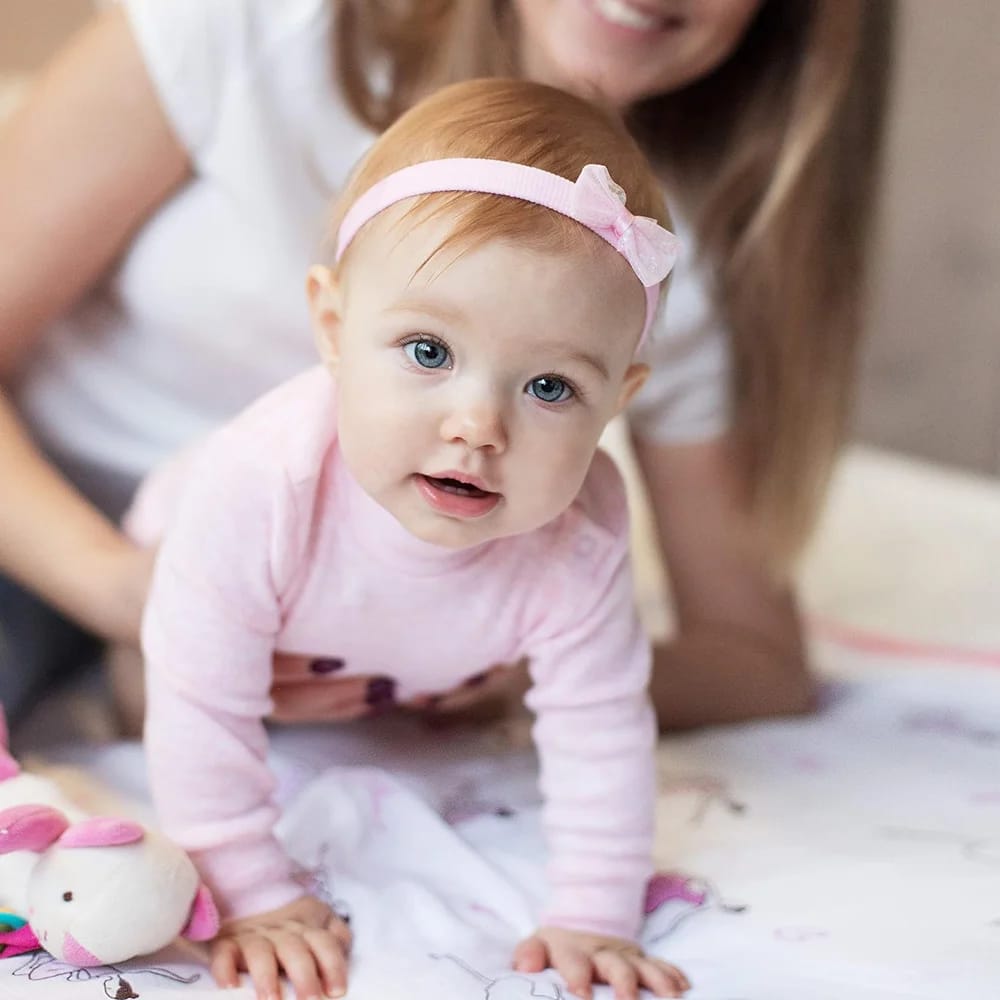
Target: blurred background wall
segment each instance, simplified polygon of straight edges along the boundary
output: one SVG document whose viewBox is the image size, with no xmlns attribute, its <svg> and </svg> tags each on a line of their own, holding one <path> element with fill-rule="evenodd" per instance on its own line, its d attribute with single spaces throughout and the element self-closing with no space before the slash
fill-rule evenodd
<svg viewBox="0 0 1000 1000">
<path fill-rule="evenodd" d="M 897 56 L 882 212 L 857 427 L 860 438 L 946 462 L 1000 474 L 1000 72 L 1000 4 L 995 0 L 901 0 Z"/>
<path fill-rule="evenodd" d="M 883 203 L 876 249 L 868 340 L 864 354 L 855 433 L 858 439 L 951 464 L 1000 475 L 1000 126 L 1000 1 L 990 0 L 901 0 L 898 47 Z M 92 9 L 92 0 L 0 0 L 0 84 L 28 75 Z"/>
</svg>

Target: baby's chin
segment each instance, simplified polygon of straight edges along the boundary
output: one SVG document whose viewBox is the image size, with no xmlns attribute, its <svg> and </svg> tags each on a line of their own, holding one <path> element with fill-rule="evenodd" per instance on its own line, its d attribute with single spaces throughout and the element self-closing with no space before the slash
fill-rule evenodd
<svg viewBox="0 0 1000 1000">
<path fill-rule="evenodd" d="M 520 532 L 512 531 L 503 531 L 499 526 L 491 526 L 472 520 L 451 518 L 433 514 L 426 518 L 414 519 L 413 523 L 406 519 L 397 518 L 404 529 L 416 539 L 439 548 L 458 551 L 474 548 Z"/>
<path fill-rule="evenodd" d="M 447 518 L 437 515 L 431 522 L 411 525 L 401 521 L 402 526 L 414 537 L 426 543 L 454 551 L 471 549 L 494 542 L 525 535 L 543 528 L 565 512 L 565 508 L 548 515 L 539 515 L 517 522 L 509 518 L 498 518 L 492 524 L 489 517 L 483 518 L 481 522 Z"/>
</svg>

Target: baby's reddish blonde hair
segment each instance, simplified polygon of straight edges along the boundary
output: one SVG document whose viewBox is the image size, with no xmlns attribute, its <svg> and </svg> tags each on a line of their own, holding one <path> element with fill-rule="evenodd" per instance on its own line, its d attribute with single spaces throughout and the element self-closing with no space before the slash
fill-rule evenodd
<svg viewBox="0 0 1000 1000">
<path fill-rule="evenodd" d="M 618 120 L 591 103 L 554 88 L 525 80 L 492 78 L 462 82 L 440 89 L 405 113 L 379 138 L 355 170 L 337 203 L 333 221 L 333 234 L 351 205 L 376 182 L 405 167 L 430 160 L 459 157 L 494 159 L 529 165 L 574 181 L 588 163 L 605 164 L 615 182 L 625 190 L 629 211 L 670 226 L 660 184 L 639 147 Z M 608 244 L 581 224 L 547 208 L 512 197 L 471 192 L 431 193 L 415 198 L 405 217 L 414 223 L 445 215 L 454 225 L 440 249 L 456 245 L 468 249 L 497 239 L 541 252 L 593 251 Z M 349 247 L 341 263 L 351 255 Z"/>
</svg>

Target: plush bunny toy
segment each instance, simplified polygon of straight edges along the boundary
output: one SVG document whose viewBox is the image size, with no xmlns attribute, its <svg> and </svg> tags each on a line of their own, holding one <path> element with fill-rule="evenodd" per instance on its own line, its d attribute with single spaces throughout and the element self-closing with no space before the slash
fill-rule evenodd
<svg viewBox="0 0 1000 1000">
<path fill-rule="evenodd" d="M 7 751 L 6 727 L 0 710 L 0 908 L 27 919 L 27 925 L 8 913 L 0 915 L 0 957 L 6 957 L 43 948 L 61 960 L 80 967 L 114 963 L 160 950 L 180 935 L 199 942 L 215 936 L 220 922 L 214 902 L 187 855 L 163 836 L 129 820 L 87 817 L 65 800 L 53 782 L 23 772 Z"/>
</svg>

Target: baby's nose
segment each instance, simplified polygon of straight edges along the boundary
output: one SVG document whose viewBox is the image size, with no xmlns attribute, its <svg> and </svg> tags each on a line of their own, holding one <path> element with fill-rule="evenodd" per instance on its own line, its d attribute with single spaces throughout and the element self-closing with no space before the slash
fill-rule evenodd
<svg viewBox="0 0 1000 1000">
<path fill-rule="evenodd" d="M 441 434 L 445 441 L 461 442 L 474 449 L 489 448 L 495 451 L 503 451 L 508 441 L 501 406 L 487 398 L 478 398 L 463 403 L 453 408 L 442 423 Z"/>
</svg>

